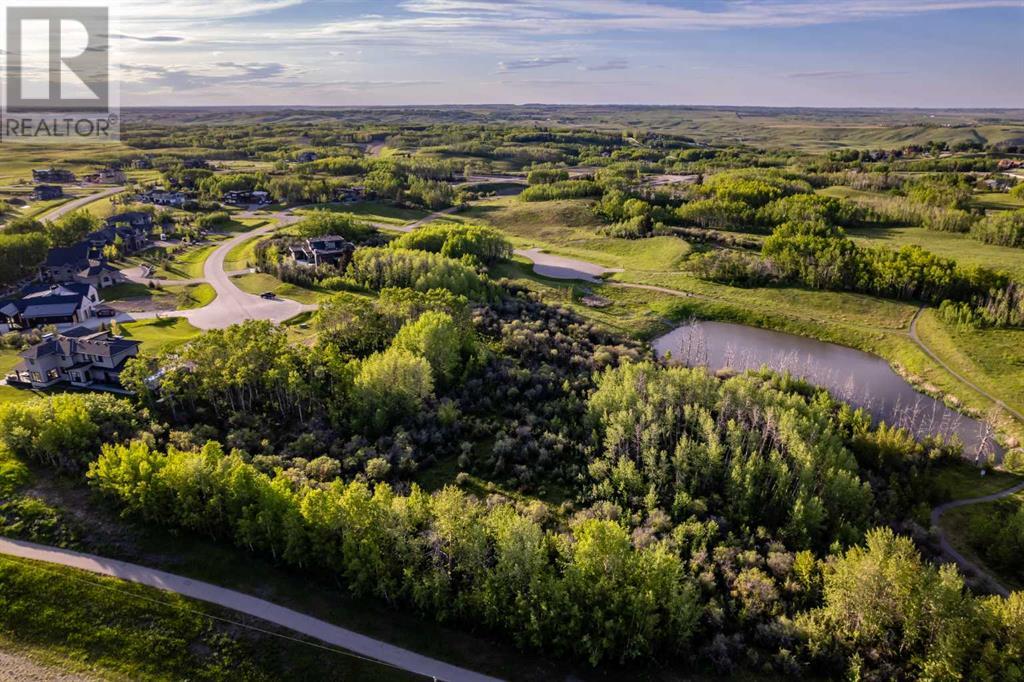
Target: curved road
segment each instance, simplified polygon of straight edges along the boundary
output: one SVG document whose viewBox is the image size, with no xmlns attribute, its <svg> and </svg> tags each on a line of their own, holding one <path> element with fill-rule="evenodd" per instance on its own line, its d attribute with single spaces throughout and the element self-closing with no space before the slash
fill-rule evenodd
<svg viewBox="0 0 1024 682">
<path fill-rule="evenodd" d="M 103 190 L 97 193 L 77 198 L 53 209 L 39 219 L 43 222 L 51 222 L 60 218 L 64 215 L 96 201 L 122 192 L 126 189 L 123 185 Z"/>
<path fill-rule="evenodd" d="M 360 634 L 259 598 L 204 582 L 138 565 L 88 554 L 21 541 L 0 538 L 0 554 L 65 566 L 145 585 L 231 609 L 317 639 L 324 642 L 416 674 L 441 680 L 476 682 L 492 682 L 497 679 L 436 660 Z"/>
<path fill-rule="evenodd" d="M 164 312 L 122 313 L 113 318 L 93 318 L 88 321 L 88 326 L 97 326 L 113 319 L 119 322 L 125 322 L 162 317 L 179 317 L 187 319 L 193 326 L 202 329 L 219 329 L 247 320 L 268 320 L 275 323 L 281 323 L 303 312 L 315 310 L 317 306 L 279 298 L 267 299 L 242 291 L 231 280 L 232 273 L 224 270 L 225 258 L 234 247 L 251 238 L 268 233 L 297 221 L 301 218 L 281 212 L 272 216 L 275 220 L 259 228 L 238 234 L 222 242 L 205 260 L 202 279 L 188 280 L 165 280 L 166 285 L 180 285 L 192 283 L 208 283 L 216 290 L 216 298 L 209 304 L 200 308 Z M 146 278 L 135 280 L 130 272 L 128 278 L 134 281 L 148 282 Z"/>
<path fill-rule="evenodd" d="M 990 584 L 994 592 L 1004 597 L 1009 597 L 1010 591 L 991 575 L 972 562 L 967 559 L 958 551 L 952 545 L 941 528 L 940 523 L 941 516 L 950 509 L 996 501 L 1010 496 L 1024 489 L 1024 481 L 1012 487 L 996 493 L 981 497 L 958 500 L 939 505 L 932 510 L 930 520 L 932 526 L 937 529 L 940 545 L 944 553 L 951 557 L 965 572 L 970 571 L 986 579 Z"/>
</svg>

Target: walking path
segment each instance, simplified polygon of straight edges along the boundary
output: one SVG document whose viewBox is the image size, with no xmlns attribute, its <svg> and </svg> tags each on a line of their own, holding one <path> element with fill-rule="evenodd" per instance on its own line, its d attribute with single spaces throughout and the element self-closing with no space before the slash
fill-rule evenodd
<svg viewBox="0 0 1024 682">
<path fill-rule="evenodd" d="M 372 659 L 427 677 L 455 682 L 491 682 L 497 679 L 446 663 L 360 634 L 259 598 L 204 582 L 138 565 L 88 554 L 21 541 L 0 538 L 0 554 L 65 566 L 148 586 L 228 608 L 269 622 Z"/>
<path fill-rule="evenodd" d="M 912 319 L 909 330 L 909 337 L 925 354 L 955 378 L 1009 413 L 1024 423 L 1024 414 L 1008 405 L 1003 401 L 989 393 L 976 384 L 957 372 L 933 352 L 918 336 L 916 328 L 918 319 L 925 307 L 921 306 Z"/>
<path fill-rule="evenodd" d="M 953 547 L 940 525 L 941 516 L 947 511 L 956 508 L 996 501 L 1010 496 L 1024 489 L 1024 481 L 1012 487 L 996 493 L 981 497 L 958 500 L 939 505 L 932 510 L 930 520 L 932 525 L 937 531 L 940 545 L 944 553 L 953 559 L 964 572 L 972 572 L 982 577 L 988 581 L 994 592 L 1004 597 L 1008 597 L 1011 592 L 994 577 L 969 560 Z"/>
</svg>

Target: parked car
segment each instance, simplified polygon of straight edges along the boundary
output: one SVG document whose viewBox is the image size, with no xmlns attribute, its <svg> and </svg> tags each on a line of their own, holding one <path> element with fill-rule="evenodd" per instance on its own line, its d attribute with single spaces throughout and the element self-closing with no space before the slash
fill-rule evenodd
<svg viewBox="0 0 1024 682">
<path fill-rule="evenodd" d="M 260 294 L 260 298 L 271 300 L 276 298 L 276 297 L 275 293 L 271 291 L 267 291 Z"/>
<path fill-rule="evenodd" d="M 96 316 L 102 318 L 114 317 L 118 314 L 117 310 L 110 308 L 100 308 L 95 311 Z"/>
</svg>

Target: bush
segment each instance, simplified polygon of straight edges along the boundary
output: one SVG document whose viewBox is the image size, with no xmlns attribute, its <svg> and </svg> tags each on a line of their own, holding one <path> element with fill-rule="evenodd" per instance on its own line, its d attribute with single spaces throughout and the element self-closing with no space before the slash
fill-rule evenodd
<svg viewBox="0 0 1024 682">
<path fill-rule="evenodd" d="M 290 230 L 304 238 L 312 238 L 330 235 L 335 235 L 355 243 L 361 243 L 377 232 L 374 228 L 356 219 L 353 215 L 337 213 L 325 210 L 315 210 Z"/>
<path fill-rule="evenodd" d="M 454 293 L 476 300 L 490 300 L 495 294 L 495 288 L 471 268 L 458 261 L 433 253 L 403 249 L 377 248 L 364 248 L 356 251 L 350 264 L 346 276 L 355 284 L 362 287 L 378 290 L 389 287 L 407 288 L 425 292 L 431 289 L 446 289 Z"/>
<path fill-rule="evenodd" d="M 472 256 L 486 262 L 511 258 L 513 249 L 511 243 L 499 232 L 493 228 L 475 225 L 455 224 L 431 224 L 407 233 L 390 243 L 391 248 L 421 250 L 440 254 L 449 258 L 458 259 L 464 256 Z"/>
<path fill-rule="evenodd" d="M 568 180 L 564 181 L 529 186 L 519 195 L 522 201 L 531 202 L 581 198 L 599 196 L 602 192 L 601 188 L 596 182 L 587 180 Z"/>
</svg>

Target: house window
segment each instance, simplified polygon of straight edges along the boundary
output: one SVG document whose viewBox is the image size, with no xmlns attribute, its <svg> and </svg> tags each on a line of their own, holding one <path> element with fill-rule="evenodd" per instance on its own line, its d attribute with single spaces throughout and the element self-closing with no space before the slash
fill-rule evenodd
<svg viewBox="0 0 1024 682">
<path fill-rule="evenodd" d="M 32 380 L 36 382 L 41 382 L 42 378 L 40 373 L 36 371 L 32 371 L 31 374 Z"/>
<path fill-rule="evenodd" d="M 59 372 L 55 369 L 50 369 L 47 374 L 47 380 L 50 381 L 55 380 L 59 378 Z"/>
</svg>

